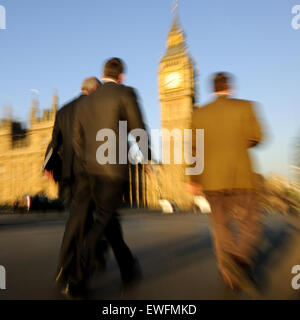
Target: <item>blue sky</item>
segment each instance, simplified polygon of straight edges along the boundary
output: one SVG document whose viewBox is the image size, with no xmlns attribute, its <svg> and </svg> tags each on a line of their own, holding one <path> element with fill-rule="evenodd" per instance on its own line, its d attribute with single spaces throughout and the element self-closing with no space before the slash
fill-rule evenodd
<svg viewBox="0 0 300 320">
<path fill-rule="evenodd" d="M 172 20 L 171 8 L 174 0 L 116 0 L 112 1 L 96 0 L 75 1 L 67 0 L 0 0 L 0 5 L 5 6 L 7 13 L 7 30 L 0 30 L 0 107 L 10 104 L 14 110 L 14 116 L 24 121 L 28 120 L 31 96 L 30 88 L 38 88 L 41 108 L 50 108 L 53 91 L 57 89 L 61 105 L 79 93 L 81 81 L 87 76 L 99 76 L 104 60 L 112 56 L 118 56 L 125 60 L 128 67 L 127 84 L 137 88 L 150 128 L 160 128 L 160 120 L 157 75 L 159 61 L 165 50 L 166 39 Z M 254 152 L 258 163 L 258 171 L 265 173 L 273 172 L 288 176 L 292 150 L 293 138 L 300 134 L 300 76 L 300 30 L 292 30 L 291 23 L 293 16 L 291 12 L 294 5 L 300 4 L 300 0 L 254 0 L 250 1 L 230 0 L 179 0 L 179 13 L 182 26 L 186 35 L 190 53 L 196 62 L 199 72 L 199 104 L 204 104 L 212 99 L 210 91 L 210 75 L 217 71 L 229 71 L 237 76 L 237 97 L 259 101 L 258 108 L 266 128 L 268 138 L 265 144 Z"/>
</svg>

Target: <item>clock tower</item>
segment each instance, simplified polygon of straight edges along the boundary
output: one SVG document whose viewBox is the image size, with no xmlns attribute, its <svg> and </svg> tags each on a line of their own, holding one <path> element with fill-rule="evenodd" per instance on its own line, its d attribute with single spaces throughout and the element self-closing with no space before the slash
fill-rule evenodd
<svg viewBox="0 0 300 320">
<path fill-rule="evenodd" d="M 175 201 L 179 206 L 184 207 L 184 205 L 180 205 L 182 199 L 183 187 L 183 182 L 187 180 L 185 173 L 184 150 L 184 129 L 191 129 L 191 119 L 195 98 L 195 75 L 194 64 L 188 53 L 184 34 L 179 22 L 178 13 L 176 12 L 172 25 L 168 35 L 166 52 L 160 62 L 159 71 L 159 96 L 161 107 L 162 144 L 162 158 L 164 163 L 165 159 L 170 159 L 170 165 L 165 165 L 165 169 L 168 173 L 164 185 L 165 191 L 163 197 Z M 178 143 L 178 137 L 176 141 L 172 133 L 181 133 L 181 143 Z M 165 143 L 165 141 L 170 141 L 170 143 Z"/>
</svg>

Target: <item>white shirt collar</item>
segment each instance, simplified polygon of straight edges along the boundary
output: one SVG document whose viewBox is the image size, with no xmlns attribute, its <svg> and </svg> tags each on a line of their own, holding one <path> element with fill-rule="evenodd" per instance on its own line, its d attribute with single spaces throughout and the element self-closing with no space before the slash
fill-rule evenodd
<svg viewBox="0 0 300 320">
<path fill-rule="evenodd" d="M 111 78 L 105 77 L 102 78 L 102 79 L 104 83 L 110 82 L 114 82 L 114 83 L 118 84 L 117 81 Z"/>
<path fill-rule="evenodd" d="M 217 96 L 230 96 L 230 93 L 217 93 L 219 92 L 215 93 Z"/>
</svg>

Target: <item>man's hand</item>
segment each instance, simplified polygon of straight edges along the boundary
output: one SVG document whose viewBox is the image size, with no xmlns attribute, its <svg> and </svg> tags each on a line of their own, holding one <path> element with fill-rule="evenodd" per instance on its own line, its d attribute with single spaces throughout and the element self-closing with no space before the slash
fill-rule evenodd
<svg viewBox="0 0 300 320">
<path fill-rule="evenodd" d="M 53 172 L 53 171 L 44 170 L 44 172 L 45 176 L 49 179 L 47 180 L 54 181 Z"/>
<path fill-rule="evenodd" d="M 203 194 L 203 190 L 201 185 L 191 182 L 187 183 L 185 183 L 185 185 L 186 191 L 194 195 L 194 196 L 198 196 Z"/>
</svg>

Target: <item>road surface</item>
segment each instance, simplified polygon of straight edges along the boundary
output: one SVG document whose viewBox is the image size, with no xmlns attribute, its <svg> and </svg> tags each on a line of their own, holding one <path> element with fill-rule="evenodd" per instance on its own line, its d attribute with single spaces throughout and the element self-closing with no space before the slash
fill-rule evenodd
<svg viewBox="0 0 300 320">
<path fill-rule="evenodd" d="M 190 214 L 165 215 L 156 213 L 141 213 L 134 211 L 122 215 L 125 239 L 140 262 L 143 270 L 143 281 L 135 288 L 124 295 L 120 296 L 120 276 L 113 254 L 109 254 L 107 269 L 104 273 L 97 274 L 92 278 L 90 299 L 190 299 L 194 300 L 203 299 L 247 299 L 252 298 L 243 293 L 233 293 L 226 289 L 218 272 L 210 235 L 209 216 Z M 65 299 L 54 286 L 55 270 L 66 219 L 66 214 L 22 216 L 0 216 L 0 264 L 6 268 L 6 290 L 0 290 L 0 299 L 21 299 L 40 300 Z M 267 216 L 264 223 L 264 234 L 256 267 L 256 276 L 261 288 L 261 294 L 254 299 L 300 299 L 300 290 L 293 290 L 291 284 L 293 276 L 290 271 L 294 265 L 300 265 L 300 246 L 299 219 L 287 219 L 281 216 Z"/>
</svg>

